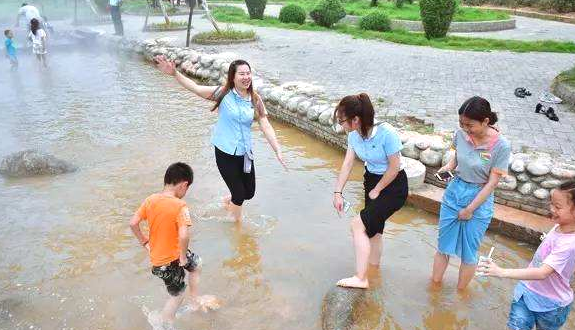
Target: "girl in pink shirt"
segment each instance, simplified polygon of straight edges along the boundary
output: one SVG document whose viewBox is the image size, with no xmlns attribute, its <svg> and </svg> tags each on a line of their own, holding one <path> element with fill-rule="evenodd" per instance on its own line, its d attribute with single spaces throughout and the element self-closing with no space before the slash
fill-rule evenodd
<svg viewBox="0 0 575 330">
<path fill-rule="evenodd" d="M 565 324 L 573 301 L 573 291 L 569 283 L 575 272 L 575 182 L 567 182 L 551 192 L 551 220 L 556 224 L 546 236 L 537 250 L 528 268 L 518 269 L 502 269 L 490 260 L 480 263 L 479 270 L 489 276 L 501 277 L 522 280 L 516 287 L 507 326 L 514 330 L 528 330 L 536 326 L 537 329 L 554 330 L 558 329 Z"/>
</svg>

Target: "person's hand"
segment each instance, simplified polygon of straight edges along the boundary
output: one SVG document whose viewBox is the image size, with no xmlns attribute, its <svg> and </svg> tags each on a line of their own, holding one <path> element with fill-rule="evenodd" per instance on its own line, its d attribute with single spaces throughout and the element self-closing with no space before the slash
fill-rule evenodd
<svg viewBox="0 0 575 330">
<path fill-rule="evenodd" d="M 477 271 L 482 273 L 486 276 L 501 277 L 503 276 L 504 270 L 495 263 L 490 259 L 486 259 L 484 260 L 480 260 L 479 265 L 478 263 Z"/>
<path fill-rule="evenodd" d="M 176 74 L 176 66 L 174 62 L 173 61 L 169 61 L 166 57 L 162 55 L 157 55 L 159 56 L 154 57 L 154 59 L 156 63 L 156 67 L 162 72 L 167 74 L 173 76 Z"/>
<path fill-rule="evenodd" d="M 276 157 L 281 164 L 287 172 L 287 169 L 288 171 L 287 165 L 283 158 L 283 156 L 281 150 L 278 150 L 274 153 L 276 153 Z"/>
<path fill-rule="evenodd" d="M 461 209 L 458 214 L 458 219 L 461 220 L 465 221 L 471 219 L 471 218 L 473 214 L 473 210 L 472 210 L 468 207 Z"/>
<path fill-rule="evenodd" d="M 187 263 L 188 261 L 187 256 L 183 255 L 185 256 L 180 256 L 179 261 L 179 266 L 184 267 Z"/>
<path fill-rule="evenodd" d="M 333 205 L 337 212 L 340 214 L 343 212 L 343 196 L 339 193 L 334 193 L 333 201 Z"/>
<path fill-rule="evenodd" d="M 381 191 L 376 188 L 375 188 L 371 190 L 368 195 L 370 199 L 374 200 L 375 199 L 378 197 Z"/>
</svg>

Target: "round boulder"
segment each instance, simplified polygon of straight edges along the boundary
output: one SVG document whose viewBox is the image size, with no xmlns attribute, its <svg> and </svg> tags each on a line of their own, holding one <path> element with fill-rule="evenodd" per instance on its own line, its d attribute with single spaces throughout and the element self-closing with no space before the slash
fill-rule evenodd
<svg viewBox="0 0 575 330">
<path fill-rule="evenodd" d="M 420 155 L 419 160 L 424 164 L 428 166 L 437 167 L 441 166 L 442 160 L 442 156 L 441 152 L 435 151 L 430 148 L 421 152 Z"/>
<path fill-rule="evenodd" d="M 409 189 L 413 189 L 423 185 L 425 178 L 426 169 L 425 165 L 421 162 L 417 160 L 410 158 L 405 157 L 401 157 L 401 166 L 404 170 L 408 179 L 408 183 Z"/>
<path fill-rule="evenodd" d="M 411 140 L 404 144 L 402 150 L 401 149 L 401 154 L 406 157 L 418 160 L 420 156 L 421 151 L 415 146 L 415 142 Z"/>
<path fill-rule="evenodd" d="M 514 176 L 510 175 L 508 175 L 502 177 L 499 182 L 497 188 L 503 190 L 509 190 L 507 191 L 515 190 L 517 187 L 517 180 Z"/>
<path fill-rule="evenodd" d="M 41 175 L 56 175 L 76 171 L 77 167 L 63 160 L 57 158 L 49 154 L 34 150 L 24 150 L 10 155 L 4 158 L 0 164 L 0 174 L 11 177 L 25 177 Z"/>
<path fill-rule="evenodd" d="M 550 194 L 548 190 L 546 189 L 541 188 L 534 191 L 533 194 L 536 198 L 543 200 L 548 199 Z"/>
<path fill-rule="evenodd" d="M 533 161 L 527 165 L 527 169 L 530 174 L 537 176 L 542 176 L 548 174 L 551 170 L 549 166 L 544 162 L 540 161 Z"/>
</svg>

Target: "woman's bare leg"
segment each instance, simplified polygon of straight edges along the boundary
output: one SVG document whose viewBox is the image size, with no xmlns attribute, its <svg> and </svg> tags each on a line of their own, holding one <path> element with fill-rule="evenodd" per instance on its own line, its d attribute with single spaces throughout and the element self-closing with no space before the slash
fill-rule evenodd
<svg viewBox="0 0 575 330">
<path fill-rule="evenodd" d="M 374 237 L 370 238 L 370 245 L 369 264 L 373 266 L 379 266 L 381 262 L 382 248 L 382 235 L 377 233 Z"/>
<path fill-rule="evenodd" d="M 444 274 L 448 266 L 449 262 L 449 256 L 441 253 L 437 251 L 434 257 L 434 261 L 432 273 L 432 281 L 436 284 L 438 284 L 442 282 Z"/>
<path fill-rule="evenodd" d="M 356 275 L 352 277 L 343 279 L 337 282 L 337 285 L 345 287 L 366 288 L 369 286 L 367 277 L 368 261 L 370 254 L 370 241 L 365 231 L 365 227 L 359 215 L 351 221 L 351 226 L 356 258 Z"/>
</svg>

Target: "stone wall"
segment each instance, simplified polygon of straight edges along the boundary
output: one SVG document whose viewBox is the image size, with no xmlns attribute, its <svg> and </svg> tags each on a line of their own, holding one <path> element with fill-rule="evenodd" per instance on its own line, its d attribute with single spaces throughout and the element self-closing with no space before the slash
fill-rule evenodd
<svg viewBox="0 0 575 330">
<path fill-rule="evenodd" d="M 345 134 L 341 126 L 333 124 L 333 111 L 335 104 L 326 98 L 321 87 L 302 82 L 290 83 L 279 86 L 268 82 L 254 73 L 253 83 L 266 104 L 270 115 L 278 119 L 289 123 L 304 131 L 344 150 L 346 143 Z M 512 155 L 509 167 L 509 176 L 503 177 L 496 190 L 496 202 L 508 206 L 547 216 L 550 190 L 558 186 L 563 182 L 575 179 L 575 163 L 561 162 L 550 154 L 540 153 L 516 153 Z M 201 79 L 212 84 L 224 84 L 229 65 L 238 56 L 232 53 L 208 54 L 196 52 L 192 49 L 170 47 L 162 39 L 143 41 L 109 38 L 104 38 L 104 42 L 113 47 L 142 54 L 150 61 L 157 55 L 164 55 L 175 61 L 181 71 L 192 77 Z M 411 164 L 422 162 L 426 166 L 425 181 L 438 186 L 444 186 L 432 176 L 439 167 L 445 164 L 453 153 L 450 148 L 452 132 L 441 132 L 430 135 L 401 129 L 397 129 L 403 144 L 402 154 L 406 160 L 412 159 Z M 394 129 L 391 125 L 387 124 L 389 128 Z"/>
</svg>

